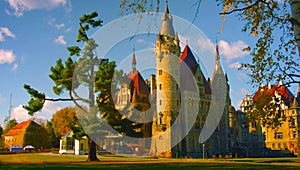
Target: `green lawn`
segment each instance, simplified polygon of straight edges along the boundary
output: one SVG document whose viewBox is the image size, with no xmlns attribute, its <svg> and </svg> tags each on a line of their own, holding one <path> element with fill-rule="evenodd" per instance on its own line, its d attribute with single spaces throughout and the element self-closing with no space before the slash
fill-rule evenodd
<svg viewBox="0 0 300 170">
<path fill-rule="evenodd" d="M 218 160 L 211 159 L 207 160 L 197 159 L 160 159 L 144 158 L 122 157 L 99 157 L 101 161 L 99 162 L 86 162 L 86 156 L 82 156 L 64 155 L 63 156 L 48 154 L 14 154 L 12 155 L 0 155 L 0 169 L 57 169 L 125 169 L 156 169 L 201 169 L 300 169 L 300 159 L 296 158 L 270 158 L 240 159 L 216 159 Z"/>
</svg>

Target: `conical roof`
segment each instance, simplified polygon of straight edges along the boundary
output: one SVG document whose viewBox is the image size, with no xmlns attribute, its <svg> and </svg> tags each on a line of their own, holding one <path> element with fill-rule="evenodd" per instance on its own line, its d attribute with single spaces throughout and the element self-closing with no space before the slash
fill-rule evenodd
<svg viewBox="0 0 300 170">
<path fill-rule="evenodd" d="M 173 37 L 175 37 L 175 33 L 173 25 L 173 20 L 168 7 L 168 3 L 167 1 L 166 6 L 164 13 L 162 17 L 162 23 L 161 28 L 159 34 L 162 35 L 167 35 Z"/>
<path fill-rule="evenodd" d="M 188 45 L 186 45 L 183 52 L 182 51 L 182 55 L 180 57 L 180 64 L 183 65 L 181 64 L 186 64 L 190 70 L 191 70 L 193 74 L 195 74 L 198 66 L 197 60 L 196 62 L 195 58 Z M 182 70 L 183 68 L 180 69 L 183 71 L 185 70 Z"/>
</svg>

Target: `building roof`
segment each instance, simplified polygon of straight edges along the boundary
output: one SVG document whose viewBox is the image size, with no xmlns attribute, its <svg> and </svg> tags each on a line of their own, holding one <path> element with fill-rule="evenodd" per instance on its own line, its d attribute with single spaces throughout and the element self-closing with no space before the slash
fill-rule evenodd
<svg viewBox="0 0 300 170">
<path fill-rule="evenodd" d="M 162 24 L 159 34 L 162 35 L 167 35 L 173 37 L 175 37 L 175 33 L 173 25 L 173 20 L 168 7 L 168 3 L 166 3 L 166 7 L 164 13 L 162 17 Z"/>
<path fill-rule="evenodd" d="M 191 50 L 188 45 L 186 45 L 183 51 L 181 56 L 180 57 L 180 64 L 183 65 L 181 64 L 186 64 L 189 68 L 193 74 L 195 74 L 198 67 L 198 64 L 192 52 L 191 51 Z M 181 71 L 183 68 L 182 66 Z"/>
<path fill-rule="evenodd" d="M 181 88 L 187 90 L 191 90 L 193 89 L 191 81 L 192 82 L 193 82 L 195 77 L 194 76 L 190 77 L 191 76 L 185 76 L 188 75 L 191 71 L 193 75 L 195 75 L 200 66 L 199 65 L 196 60 L 191 50 L 188 45 L 186 45 L 182 54 L 180 57 L 180 64 L 181 84 Z M 204 88 L 206 94 L 211 94 L 211 88 L 209 84 L 205 78 L 202 72 L 201 73 L 203 78 L 202 80 Z"/>
<path fill-rule="evenodd" d="M 136 70 L 132 70 L 128 75 L 128 77 L 131 81 L 131 83 L 129 84 L 133 85 L 133 86 L 136 90 L 137 94 L 140 95 L 142 93 L 146 95 L 149 95 L 150 94 L 150 90 L 148 86 L 143 78 L 140 73 Z"/>
<path fill-rule="evenodd" d="M 27 120 L 29 121 L 25 121 L 18 124 L 13 127 L 5 134 L 3 135 L 6 136 L 10 136 L 19 135 L 22 131 L 22 130 L 27 128 L 31 121 L 32 120 Z"/>
<path fill-rule="evenodd" d="M 259 87 L 259 88 L 253 97 L 253 100 L 256 101 L 257 101 L 259 97 L 260 97 L 264 94 L 274 95 L 276 94 L 282 97 L 283 101 L 285 102 L 286 106 L 291 107 L 292 104 L 295 97 L 294 96 L 291 92 L 286 86 L 278 84 L 273 85 L 263 86 Z"/>
</svg>

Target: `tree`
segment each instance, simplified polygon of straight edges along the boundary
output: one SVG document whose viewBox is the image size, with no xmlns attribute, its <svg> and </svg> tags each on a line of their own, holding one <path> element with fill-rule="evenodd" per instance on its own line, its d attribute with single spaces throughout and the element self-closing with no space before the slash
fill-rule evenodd
<svg viewBox="0 0 300 170">
<path fill-rule="evenodd" d="M 82 129 L 76 113 L 76 107 L 66 107 L 58 111 L 52 116 L 51 121 L 48 121 L 46 127 L 47 125 L 47 130 L 51 138 L 51 142 L 53 147 L 58 147 L 59 145 L 59 139 L 65 134 L 70 131 L 74 131 L 74 138 L 78 139 L 85 135 L 85 132 L 82 130 L 78 131 L 78 126 L 81 130 Z"/>
<path fill-rule="evenodd" d="M 289 85 L 295 83 L 300 83 L 300 64 L 300 56 L 300 4 L 298 0 L 254 0 L 256 1 L 250 0 L 241 1 L 235 0 L 215 0 L 223 9 L 219 14 L 224 18 L 228 15 L 233 14 L 237 14 L 237 19 L 241 20 L 244 24 L 242 31 L 251 35 L 256 39 L 256 45 L 253 47 L 249 47 L 243 50 L 251 51 L 250 52 L 252 59 L 251 63 L 242 64 L 242 68 L 248 71 L 251 78 L 252 86 L 258 86 L 262 83 L 283 81 L 284 85 Z M 152 1 L 143 0 L 139 1 L 131 0 L 123 0 L 120 5 L 123 14 L 130 12 L 138 13 L 141 12 L 146 12 L 159 11 L 160 0 Z M 199 9 L 202 0 L 196 0 L 193 5 L 197 6 L 195 13 L 194 20 L 197 16 Z M 281 36 L 277 36 L 279 32 Z"/>
<path fill-rule="evenodd" d="M 49 135 L 51 146 L 51 147 L 56 148 L 60 147 L 59 146 L 59 143 L 60 137 L 56 135 L 54 131 L 52 122 L 48 121 L 47 120 L 46 126 L 46 130 Z"/>
<path fill-rule="evenodd" d="M 243 32 L 247 32 L 255 37 L 257 41 L 255 47 L 249 47 L 244 50 L 249 50 L 252 57 L 251 63 L 242 64 L 242 69 L 249 71 L 249 74 L 252 79 L 252 83 L 254 86 L 258 86 L 262 83 L 273 82 L 283 81 L 283 85 L 289 85 L 295 83 L 300 83 L 300 67 L 299 63 L 300 59 L 299 55 L 300 51 L 300 3 L 296 0 L 285 0 L 281 1 L 273 0 L 239 1 L 222 0 L 224 9 L 222 13 L 223 17 L 232 13 L 237 13 L 237 17 L 246 23 L 242 29 Z M 279 34 L 281 36 L 275 36 Z"/>
<path fill-rule="evenodd" d="M 107 89 L 104 89 L 109 85 L 95 88 L 95 83 L 100 79 L 107 84 L 111 84 L 115 66 L 115 62 L 108 62 L 108 60 L 102 59 L 97 57 L 94 52 L 98 45 L 96 43 L 94 39 L 88 37 L 87 31 L 91 28 L 95 28 L 100 27 L 103 21 L 95 18 L 99 16 L 97 12 L 91 12 L 93 13 L 83 15 L 79 20 L 79 27 L 77 41 L 78 43 L 83 42 L 85 47 L 81 48 L 78 46 L 72 46 L 67 48 L 70 55 L 64 63 L 63 63 L 62 59 L 57 60 L 56 66 L 50 68 L 51 72 L 49 76 L 55 84 L 53 87 L 53 91 L 56 95 L 60 95 L 65 91 L 69 93 L 69 98 L 56 98 L 58 99 L 46 98 L 45 94 L 38 91 L 25 84 L 24 87 L 30 95 L 31 98 L 26 106 L 23 106 L 31 116 L 35 112 L 41 110 L 46 100 L 53 101 L 72 101 L 80 110 L 80 111 L 94 119 L 89 119 L 88 121 L 94 120 L 97 121 L 96 114 L 95 96 L 99 95 L 97 98 L 105 103 L 109 95 Z M 89 137 L 88 161 L 98 161 L 96 154 L 96 143 Z M 86 85 L 89 90 L 87 99 L 77 95 L 76 89 L 82 84 Z M 75 126 L 71 128 L 74 131 L 79 131 L 75 134 L 84 134 L 82 128 Z M 72 56 L 76 56 L 78 61 L 72 60 Z M 94 122 L 89 122 L 90 125 L 97 126 Z M 105 75 L 107 77 L 101 77 L 101 75 Z M 99 66 L 98 70 L 94 69 Z M 88 128 L 85 129 L 87 132 Z M 74 73 L 76 73 L 74 77 Z"/>
<path fill-rule="evenodd" d="M 77 118 L 76 117 L 76 111 L 75 113 L 76 108 L 74 107 L 66 107 L 62 109 L 57 111 L 52 117 L 50 122 L 52 125 L 52 127 L 56 136 L 60 137 L 65 134 L 71 130 L 71 124 L 77 124 L 79 123 Z"/>
<path fill-rule="evenodd" d="M 281 81 L 282 83 L 278 88 L 282 86 L 289 86 L 292 84 L 300 84 L 300 4 L 299 0 L 246 0 L 242 1 L 236 0 L 215 0 L 223 9 L 219 14 L 224 18 L 231 14 L 236 14 L 237 19 L 241 20 L 244 24 L 241 31 L 253 36 L 256 41 L 255 46 L 244 49 L 245 51 L 249 51 L 252 57 L 252 61 L 249 63 L 242 63 L 241 70 L 245 70 L 250 75 L 252 87 L 257 87 L 261 85 L 270 83 L 275 84 Z M 280 121 L 285 119 L 283 112 L 277 100 L 273 95 L 267 94 L 261 94 L 258 100 L 251 105 L 251 115 L 250 119 L 255 122 L 260 122 L 265 125 L 274 127 L 278 126 Z M 159 11 L 160 0 L 152 1 L 143 0 L 139 1 L 133 0 L 123 0 L 120 6 L 123 11 L 123 13 L 131 11 L 135 13 L 142 12 L 149 12 L 154 10 Z M 197 8 L 193 22 L 197 16 L 201 2 L 201 0 L 195 0 L 195 4 Z M 268 117 L 272 115 L 272 119 Z"/>
<path fill-rule="evenodd" d="M 12 119 L 8 121 L 5 128 L 3 132 L 3 134 L 7 133 L 10 129 L 18 124 L 16 120 L 14 119 Z"/>
<path fill-rule="evenodd" d="M 0 125 L 0 137 L 1 137 L 3 133 L 3 129 Z"/>
</svg>

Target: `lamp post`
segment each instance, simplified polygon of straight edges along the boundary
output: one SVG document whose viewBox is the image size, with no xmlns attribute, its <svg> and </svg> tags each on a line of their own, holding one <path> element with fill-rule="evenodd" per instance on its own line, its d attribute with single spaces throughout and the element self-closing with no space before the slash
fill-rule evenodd
<svg viewBox="0 0 300 170">
<path fill-rule="evenodd" d="M 203 152 L 203 159 L 205 159 L 205 144 L 203 142 L 202 146 Z"/>
</svg>

